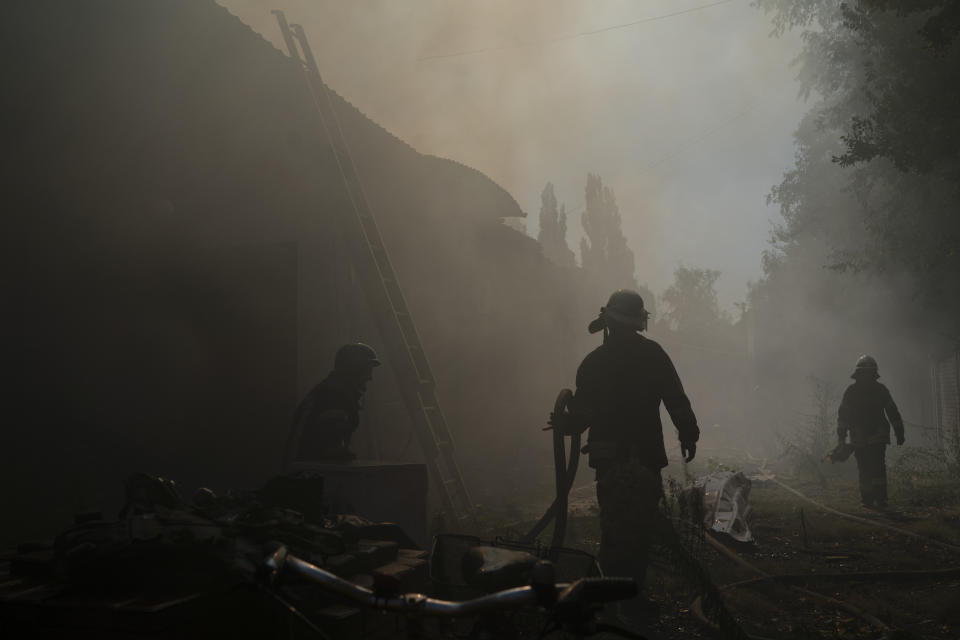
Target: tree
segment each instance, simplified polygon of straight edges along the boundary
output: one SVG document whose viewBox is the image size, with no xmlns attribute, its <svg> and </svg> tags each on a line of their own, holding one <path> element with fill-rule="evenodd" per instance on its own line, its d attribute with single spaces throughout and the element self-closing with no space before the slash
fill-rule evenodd
<svg viewBox="0 0 960 640">
<path fill-rule="evenodd" d="M 810 375 L 827 380 L 840 380 L 861 352 L 882 356 L 886 373 L 897 376 L 899 393 L 927 397 L 927 355 L 938 348 L 939 335 L 958 335 L 955 291 L 960 287 L 957 248 L 959 198 L 956 174 L 959 117 L 956 81 L 960 56 L 944 0 L 757 0 L 753 3 L 772 14 L 776 34 L 795 28 L 802 30 L 803 48 L 796 61 L 802 93 L 811 105 L 795 131 L 796 161 L 770 193 L 769 200 L 779 205 L 783 221 L 774 231 L 772 245 L 763 258 L 763 278 L 750 286 L 745 323 L 753 372 L 752 413 L 768 425 L 784 419 L 784 407 L 804 404 L 803 390 Z"/>
<path fill-rule="evenodd" d="M 539 217 L 540 228 L 538 235 L 538 240 L 545 256 L 555 264 L 565 267 L 575 267 L 575 255 L 566 242 L 567 226 L 567 218 L 565 206 L 561 204 L 558 210 L 558 204 L 552 183 L 548 182 L 541 195 L 541 207 Z"/>
<path fill-rule="evenodd" d="M 960 43 L 960 5 L 954 0 L 852 0 L 843 4 L 832 0 L 758 0 L 755 4 L 772 13 L 777 33 L 792 28 L 803 29 L 804 49 L 799 59 L 803 93 L 818 98 L 796 134 L 798 146 L 797 163 L 770 195 L 780 206 L 786 223 L 777 233 L 777 250 L 786 260 L 813 239 L 830 248 L 828 263 L 836 268 L 883 275 L 905 273 L 913 278 L 918 297 L 943 316 L 958 317 L 955 292 L 960 288 L 960 129 Z M 960 323 L 953 321 L 952 333 L 960 336 Z"/>
<path fill-rule="evenodd" d="M 664 292 L 661 297 L 664 306 L 663 319 L 671 329 L 680 333 L 716 334 L 721 327 L 729 327 L 731 320 L 729 314 L 720 309 L 715 284 L 722 272 L 715 270 L 679 266 L 674 273 L 674 281 Z"/>
<path fill-rule="evenodd" d="M 599 175 L 588 174 L 585 192 L 586 207 L 582 219 L 585 236 L 581 241 L 581 262 L 583 269 L 605 284 L 613 288 L 637 288 L 635 277 L 635 259 L 622 232 L 619 209 L 612 189 L 603 185 Z"/>
</svg>

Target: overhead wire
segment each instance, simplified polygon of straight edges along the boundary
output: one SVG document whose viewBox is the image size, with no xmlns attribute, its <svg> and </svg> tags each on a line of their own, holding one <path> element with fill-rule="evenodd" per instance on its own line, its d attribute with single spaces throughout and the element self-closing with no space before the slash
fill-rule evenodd
<svg viewBox="0 0 960 640">
<path fill-rule="evenodd" d="M 729 116 L 710 127 L 703 130 L 696 135 L 681 142 L 652 162 L 639 169 L 638 174 L 642 175 L 650 172 L 661 165 L 688 152 L 702 142 L 730 126 L 735 124 L 764 107 L 771 106 L 771 100 L 758 100 L 743 107 Z M 781 95 L 780 101 L 772 102 L 773 106 L 778 106 L 783 99 Z"/>
<path fill-rule="evenodd" d="M 595 35 L 602 33 L 625 28 L 704 10 L 721 5 L 732 3 L 737 0 L 719 0 L 715 2 L 669 13 L 640 19 L 567 35 L 545 39 L 513 44 L 458 51 L 444 54 L 438 54 L 417 58 L 418 62 L 472 55 L 482 53 L 545 45 Z"/>
<path fill-rule="evenodd" d="M 418 58 L 418 62 L 472 55 L 482 53 L 545 45 L 599 34 L 692 13 L 731 3 L 735 0 L 719 0 L 713 2 L 668 13 L 639 19 L 575 33 L 551 38 L 513 44 L 479 48 L 425 56 Z M 640 169 L 639 174 L 649 173 L 657 167 L 684 153 L 710 137 L 754 112 L 760 107 L 761 103 L 756 103 L 745 106 L 729 117 L 682 143 Z M 704 350 L 708 348 L 690 345 L 683 345 Z M 723 355 L 734 355 L 729 352 Z M 743 357 L 740 353 L 737 357 Z"/>
</svg>

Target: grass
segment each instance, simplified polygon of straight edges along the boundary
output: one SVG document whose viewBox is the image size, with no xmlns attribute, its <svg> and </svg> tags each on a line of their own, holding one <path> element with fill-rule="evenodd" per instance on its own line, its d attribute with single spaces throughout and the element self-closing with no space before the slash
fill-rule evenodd
<svg viewBox="0 0 960 640">
<path fill-rule="evenodd" d="M 771 482 L 754 481 L 750 499 L 755 517 L 751 525 L 759 544 L 736 549 L 753 564 L 772 574 L 820 574 L 869 571 L 938 569 L 960 565 L 960 554 L 864 523 L 846 520 L 817 508 Z M 892 456 L 888 469 L 891 510 L 885 514 L 866 510 L 859 504 L 858 476 L 855 460 L 839 464 L 820 463 L 820 474 L 808 473 L 784 459 L 767 466 L 778 478 L 814 500 L 840 511 L 893 525 L 919 535 L 960 545 L 960 483 L 941 470 L 910 467 Z M 807 588 L 844 600 L 915 636 L 943 640 L 960 638 L 960 579 L 926 579 L 905 583 L 892 580 L 811 582 Z M 867 623 L 820 600 L 801 597 L 781 584 L 762 583 L 725 592 L 726 603 L 748 630 L 759 635 L 795 640 L 829 638 L 872 640 L 880 636 Z M 653 550 L 647 590 L 661 605 L 664 625 L 673 625 L 663 638 L 706 638 L 710 635 L 693 621 L 687 609 L 696 595 L 658 549 Z M 673 477 L 675 486 L 686 486 L 694 477 L 717 470 L 745 470 L 749 476 L 757 468 L 757 461 L 734 456 L 709 455 L 690 465 L 670 465 L 664 478 Z M 488 507 L 483 516 L 490 534 L 515 538 L 533 524 L 536 509 L 516 503 Z M 569 519 L 566 546 L 596 554 L 599 549 L 599 517 L 583 512 Z M 696 555 L 706 566 L 715 584 L 725 584 L 754 576 L 704 544 Z M 803 509 L 807 533 L 805 547 L 799 510 Z M 549 527 L 540 538 L 548 541 L 552 531 Z M 510 522 L 516 515 L 529 521 Z"/>
</svg>

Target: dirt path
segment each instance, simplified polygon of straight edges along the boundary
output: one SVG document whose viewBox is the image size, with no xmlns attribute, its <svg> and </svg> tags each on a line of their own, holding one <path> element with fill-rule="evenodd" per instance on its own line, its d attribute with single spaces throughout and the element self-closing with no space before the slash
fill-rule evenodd
<svg viewBox="0 0 960 640">
<path fill-rule="evenodd" d="M 948 547 L 960 547 L 960 503 L 901 493 L 892 487 L 891 503 L 895 506 L 883 513 L 864 509 L 856 501 L 856 486 L 839 482 L 827 487 L 782 477 L 785 484 L 824 506 L 858 517 L 856 522 L 817 507 L 772 481 L 754 481 L 751 497 L 756 544 L 730 547 L 735 553 L 762 572 L 782 578 L 757 580 L 758 575 L 707 544 L 697 545 L 696 554 L 723 592 L 726 604 L 749 634 L 769 638 L 807 640 L 815 638 L 874 639 L 882 636 L 880 625 L 896 631 L 900 638 L 960 639 L 960 553 Z M 666 640 L 715 637 L 689 611 L 696 594 L 680 579 L 662 553 L 654 553 L 647 585 L 648 594 L 661 605 L 660 635 Z M 595 554 L 599 548 L 599 527 L 593 486 L 587 483 L 575 489 L 570 498 L 571 514 L 567 544 Z"/>
</svg>

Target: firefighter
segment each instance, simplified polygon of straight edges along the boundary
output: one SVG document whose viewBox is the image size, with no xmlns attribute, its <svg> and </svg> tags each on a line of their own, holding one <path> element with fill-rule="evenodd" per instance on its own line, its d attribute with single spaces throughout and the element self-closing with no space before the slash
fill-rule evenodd
<svg viewBox="0 0 960 640">
<path fill-rule="evenodd" d="M 686 462 L 693 461 L 699 436 L 697 421 L 673 364 L 659 344 L 640 335 L 646 328 L 649 315 L 639 294 L 629 290 L 618 290 L 612 294 L 598 317 L 588 326 L 591 333 L 604 332 L 603 344 L 585 357 L 577 372 L 577 386 L 568 423 L 559 426 L 563 430 L 581 431 L 589 427 L 588 445 L 589 463 L 596 471 L 601 527 L 600 565 L 605 575 L 634 577 L 642 590 L 646 573 L 648 552 L 659 513 L 658 508 L 663 492 L 661 469 L 667 465 L 660 414 L 662 401 L 679 433 L 682 453 Z M 642 596 L 621 609 L 629 619 L 643 622 L 655 605 Z"/>
<path fill-rule="evenodd" d="M 359 425 L 359 414 L 367 384 L 372 378 L 372 370 L 380 364 L 376 352 L 368 345 L 361 343 L 343 345 L 336 353 L 333 371 L 308 393 L 297 408 L 287 446 L 287 464 L 291 461 L 291 451 L 294 460 L 321 461 L 350 461 L 356 456 L 349 448 L 352 435 Z"/>
<path fill-rule="evenodd" d="M 878 381 L 879 376 L 877 361 L 869 355 L 861 355 L 851 376 L 856 381 L 845 390 L 838 412 L 838 438 L 841 445 L 845 443 L 848 434 L 857 461 L 861 499 L 864 506 L 882 508 L 887 506 L 887 486 L 885 460 L 885 450 L 890 441 L 890 428 L 892 424 L 898 446 L 904 443 L 904 425 L 897 407 L 887 387 Z"/>
</svg>

